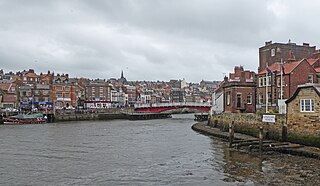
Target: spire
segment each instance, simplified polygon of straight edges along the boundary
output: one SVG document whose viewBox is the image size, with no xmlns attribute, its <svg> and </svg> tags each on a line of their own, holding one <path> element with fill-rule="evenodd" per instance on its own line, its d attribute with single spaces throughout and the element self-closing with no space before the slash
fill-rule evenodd
<svg viewBox="0 0 320 186">
<path fill-rule="evenodd" d="M 123 73 L 123 69 L 121 72 L 121 79 L 124 78 Z"/>
<path fill-rule="evenodd" d="M 127 81 L 123 74 L 123 69 L 121 72 L 121 77 L 122 78 L 118 79 L 118 81 L 123 83 L 126 82 L 127 82 Z"/>
</svg>

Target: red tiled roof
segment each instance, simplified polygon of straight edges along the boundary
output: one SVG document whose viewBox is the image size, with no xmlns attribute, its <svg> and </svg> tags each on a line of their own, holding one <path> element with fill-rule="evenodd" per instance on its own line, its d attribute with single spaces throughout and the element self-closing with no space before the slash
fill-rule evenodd
<svg viewBox="0 0 320 186">
<path fill-rule="evenodd" d="M 9 84 L 11 83 L 2 83 L 4 84 L 0 84 L 0 89 L 3 90 L 7 90 L 11 87 L 16 87 L 16 84 L 14 83 Z"/>
<path fill-rule="evenodd" d="M 308 59 L 307 58 L 307 62 L 311 65 L 312 65 L 318 61 L 319 59 L 320 58 L 314 59 L 310 59 L 312 58 Z"/>
<path fill-rule="evenodd" d="M 288 74 L 292 72 L 303 60 L 299 61 L 296 61 L 288 63 L 284 63 L 284 68 L 285 74 Z M 281 69 L 281 64 L 272 64 L 272 65 L 268 67 L 272 72 L 278 71 L 279 73 Z M 266 69 L 264 69 L 264 70 L 258 73 L 258 75 L 262 75 L 266 74 Z"/>
<path fill-rule="evenodd" d="M 27 73 L 25 76 L 27 77 L 34 78 L 39 77 L 34 73 Z"/>
<path fill-rule="evenodd" d="M 320 71 L 320 67 L 316 67 L 318 68 L 315 68 L 315 70 L 318 74 Z"/>
</svg>

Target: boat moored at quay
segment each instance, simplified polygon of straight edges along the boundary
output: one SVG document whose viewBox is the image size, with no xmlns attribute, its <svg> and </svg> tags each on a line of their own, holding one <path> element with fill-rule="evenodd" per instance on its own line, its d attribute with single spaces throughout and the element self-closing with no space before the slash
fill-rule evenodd
<svg viewBox="0 0 320 186">
<path fill-rule="evenodd" d="M 9 125 L 16 124 L 39 124 L 46 123 L 47 119 L 45 118 L 47 117 L 43 115 L 45 114 L 40 113 L 37 113 L 33 114 L 20 114 L 12 116 L 7 117 L 2 119 L 4 121 L 1 123 Z"/>
</svg>

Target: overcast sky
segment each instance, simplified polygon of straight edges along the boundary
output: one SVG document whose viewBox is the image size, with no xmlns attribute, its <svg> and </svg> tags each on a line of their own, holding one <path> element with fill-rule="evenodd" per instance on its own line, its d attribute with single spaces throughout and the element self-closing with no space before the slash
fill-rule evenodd
<svg viewBox="0 0 320 186">
<path fill-rule="evenodd" d="M 221 80 L 224 73 L 232 72 L 235 65 L 243 65 L 245 69 L 256 71 L 258 64 L 258 48 L 264 45 L 265 41 L 286 42 L 290 39 L 298 44 L 308 42 L 314 46 L 320 46 L 320 24 L 318 24 L 320 5 L 320 1 L 316 0 L 151 0 L 6 0 L 0 0 L 0 67 L 6 71 L 17 71 L 32 68 L 38 73 L 50 70 L 56 73 L 68 73 L 73 77 L 82 77 L 107 79 L 111 77 L 119 78 L 122 69 L 127 80 L 160 80 L 181 79 L 185 78 L 187 82 L 198 82 L 202 80 Z"/>
</svg>

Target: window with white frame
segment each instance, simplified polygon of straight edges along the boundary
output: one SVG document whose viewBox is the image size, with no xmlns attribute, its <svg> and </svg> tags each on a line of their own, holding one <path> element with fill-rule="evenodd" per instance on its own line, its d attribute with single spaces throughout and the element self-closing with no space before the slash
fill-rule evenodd
<svg viewBox="0 0 320 186">
<path fill-rule="evenodd" d="M 300 99 L 300 112 L 314 112 L 314 99 Z"/>
<path fill-rule="evenodd" d="M 281 78 L 277 78 L 277 87 L 280 87 L 281 85 Z M 282 78 L 282 86 L 284 86 L 284 78 Z"/>
<path fill-rule="evenodd" d="M 271 56 L 275 56 L 275 49 L 271 49 Z"/>
<path fill-rule="evenodd" d="M 270 86 L 271 84 L 271 76 L 266 76 L 268 77 L 260 77 L 259 80 L 259 87 Z"/>
<path fill-rule="evenodd" d="M 271 76 L 268 76 L 267 79 L 266 85 L 269 86 L 271 86 Z"/>
<path fill-rule="evenodd" d="M 259 87 L 262 87 L 263 85 L 263 77 L 260 77 L 259 80 Z"/>
<path fill-rule="evenodd" d="M 226 104 L 229 105 L 230 105 L 230 92 L 227 92 L 226 97 Z"/>
<path fill-rule="evenodd" d="M 247 96 L 247 104 L 252 104 L 252 95 L 250 94 L 248 95 Z"/>
<path fill-rule="evenodd" d="M 259 104 L 263 104 L 263 94 L 259 94 Z"/>
</svg>

